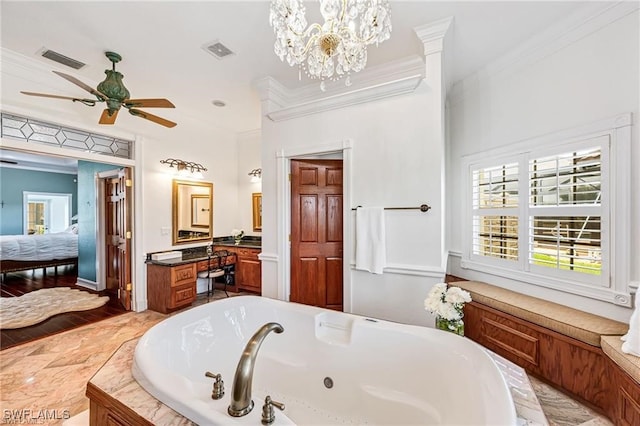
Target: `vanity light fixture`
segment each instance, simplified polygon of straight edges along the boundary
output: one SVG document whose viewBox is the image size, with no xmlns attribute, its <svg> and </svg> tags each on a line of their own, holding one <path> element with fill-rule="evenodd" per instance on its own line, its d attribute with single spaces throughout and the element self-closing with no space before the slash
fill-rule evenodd
<svg viewBox="0 0 640 426">
<path fill-rule="evenodd" d="M 189 175 L 189 173 L 195 177 L 202 178 L 202 172 L 208 170 L 204 166 L 198 163 L 190 162 L 178 159 L 168 158 L 159 162 L 162 164 L 168 164 L 172 168 L 175 166 L 179 175 Z"/>
<path fill-rule="evenodd" d="M 261 180 L 262 169 L 260 168 L 256 168 L 249 172 L 248 175 L 251 176 L 250 181 L 253 182 L 260 182 Z"/>
</svg>

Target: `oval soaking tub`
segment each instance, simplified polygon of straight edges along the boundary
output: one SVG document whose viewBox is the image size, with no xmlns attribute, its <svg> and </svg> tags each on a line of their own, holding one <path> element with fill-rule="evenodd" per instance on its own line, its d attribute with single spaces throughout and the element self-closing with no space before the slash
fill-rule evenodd
<svg viewBox="0 0 640 426">
<path fill-rule="evenodd" d="M 255 296 L 238 296 L 203 305 L 168 318 L 147 331 L 136 346 L 132 373 L 143 388 L 160 401 L 192 421 L 201 425 L 222 424 L 260 424 L 263 404 L 266 396 L 285 404 L 285 411 L 275 410 L 275 424 L 330 424 L 491 425 L 516 425 L 516 415 L 510 392 L 499 370 L 482 348 L 468 339 L 430 328 L 405 325 Z M 256 407 L 245 417 L 232 417 L 226 412 L 230 403 L 235 370 L 246 343 L 261 326 L 269 322 L 277 322 L 285 329 L 281 334 L 271 333 L 265 338 L 257 355 L 253 377 L 252 397 Z M 221 374 L 225 385 L 225 395 L 217 401 L 211 398 L 213 380 L 204 376 L 207 371 Z"/>
</svg>

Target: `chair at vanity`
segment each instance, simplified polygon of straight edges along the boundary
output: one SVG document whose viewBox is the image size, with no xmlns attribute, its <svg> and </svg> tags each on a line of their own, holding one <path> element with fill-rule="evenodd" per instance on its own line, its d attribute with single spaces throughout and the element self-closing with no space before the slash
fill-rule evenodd
<svg viewBox="0 0 640 426">
<path fill-rule="evenodd" d="M 214 281 L 216 277 L 224 277 L 224 291 L 227 297 L 229 297 L 227 290 L 227 285 L 229 281 L 228 277 L 226 276 L 229 272 L 228 268 L 225 267 L 227 259 L 232 253 L 226 250 L 219 250 L 214 252 L 208 253 L 208 267 L 206 271 L 199 272 L 197 275 L 198 278 L 207 279 L 207 295 L 208 299 L 215 289 Z"/>
</svg>

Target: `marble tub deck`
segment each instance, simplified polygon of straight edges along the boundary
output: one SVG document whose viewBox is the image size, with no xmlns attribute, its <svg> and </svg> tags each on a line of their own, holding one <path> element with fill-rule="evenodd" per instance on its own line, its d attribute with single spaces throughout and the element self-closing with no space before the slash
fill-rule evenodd
<svg viewBox="0 0 640 426">
<path fill-rule="evenodd" d="M 105 387 L 124 394 L 136 387 L 149 398 L 154 399 L 132 382 L 130 368 L 123 367 L 127 358 L 131 362 L 136 341 L 144 332 L 168 316 L 151 311 L 139 313 L 128 313 L 55 335 L 0 351 L 0 408 L 2 412 L 1 424 L 10 423 L 9 413 L 18 411 L 23 414 L 23 422 L 46 409 L 58 417 L 32 423 L 60 425 L 70 416 L 80 421 L 72 424 L 86 424 L 89 402 L 85 395 L 88 380 L 99 381 Z M 518 413 L 521 418 L 521 424 L 541 424 L 575 426 L 580 425 L 587 426 L 612 425 L 606 418 L 540 381 L 521 373 L 521 368 L 494 354 L 502 371 L 508 371 L 507 382 L 510 386 L 515 401 L 519 401 Z M 178 414 L 168 408 L 162 409 L 155 400 L 155 424 L 190 424 L 186 419 L 167 422 L 169 416 Z M 114 360 L 118 360 L 119 372 L 111 374 L 107 368 Z M 205 298 L 198 303 L 207 303 Z M 537 400 L 543 408 L 541 412 Z"/>
</svg>

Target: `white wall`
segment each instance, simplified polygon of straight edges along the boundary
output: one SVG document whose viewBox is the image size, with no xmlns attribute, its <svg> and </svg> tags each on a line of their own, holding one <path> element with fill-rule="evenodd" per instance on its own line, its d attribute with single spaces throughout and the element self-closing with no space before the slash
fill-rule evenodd
<svg viewBox="0 0 640 426">
<path fill-rule="evenodd" d="M 238 209 L 234 228 L 243 229 L 246 235 L 262 236 L 260 231 L 253 231 L 252 200 L 252 194 L 262 192 L 262 182 L 251 182 L 248 173 L 253 170 L 261 167 L 261 134 L 260 130 L 255 130 L 238 134 L 237 140 L 238 160 Z M 229 236 L 232 228 L 228 228 Z"/>
<path fill-rule="evenodd" d="M 387 268 L 382 276 L 351 270 L 351 295 L 345 295 L 345 303 L 350 297 L 351 307 L 345 305 L 345 310 L 358 314 L 414 324 L 430 324 L 433 318 L 424 311 L 423 301 L 433 283 L 442 281 L 443 277 L 441 242 L 443 238 L 442 217 L 439 207 L 442 187 L 440 178 L 444 165 L 444 149 L 438 124 L 442 111 L 433 100 L 432 91 L 424 81 L 414 93 L 278 122 L 264 118 L 262 130 L 263 202 L 263 253 L 275 262 L 263 261 L 263 295 L 278 297 L 278 268 L 288 267 L 288 263 L 277 250 L 277 231 L 280 218 L 276 218 L 277 168 L 276 154 L 281 151 L 292 151 L 330 144 L 349 139 L 352 144 L 352 174 L 344 178 L 352 182 L 352 205 L 344 205 L 349 210 L 356 205 L 389 207 L 398 206 L 418 206 L 423 203 L 432 205 L 434 209 L 426 213 L 415 211 L 386 211 L 387 247 Z M 355 213 L 351 212 L 351 221 L 345 224 L 347 232 L 353 231 Z M 345 262 L 353 262 L 353 253 L 345 252 Z"/>
<path fill-rule="evenodd" d="M 633 112 L 631 159 L 634 165 L 632 169 L 631 246 L 631 280 L 640 280 L 640 168 L 640 149 L 638 138 L 640 40 L 637 11 L 615 21 L 524 67 L 490 76 L 478 74 L 456 87 L 457 95 L 451 98 L 448 113 L 450 134 L 447 165 L 448 213 L 451 223 L 447 230 L 448 249 L 458 254 L 450 257 L 449 272 L 460 277 L 480 280 L 626 322 L 631 313 L 630 309 L 598 301 L 459 268 L 463 237 L 460 227 L 455 225 L 462 222 L 464 189 L 463 184 L 462 156 L 596 121 L 627 112 Z"/>
<path fill-rule="evenodd" d="M 204 124 L 194 123 L 187 125 L 181 123 L 162 139 L 145 139 L 141 142 L 142 148 L 143 186 L 142 205 L 137 201 L 137 214 L 141 213 L 144 219 L 142 236 L 145 252 L 168 250 L 173 247 L 180 248 L 202 245 L 202 242 L 172 246 L 171 230 L 172 226 L 172 180 L 175 178 L 184 179 L 173 175 L 174 170 L 159 162 L 169 157 L 200 163 L 208 169 L 203 174 L 203 178 L 198 181 L 213 182 L 213 236 L 230 235 L 230 231 L 237 225 L 237 159 L 236 137 L 234 133 L 208 128 Z"/>
</svg>

